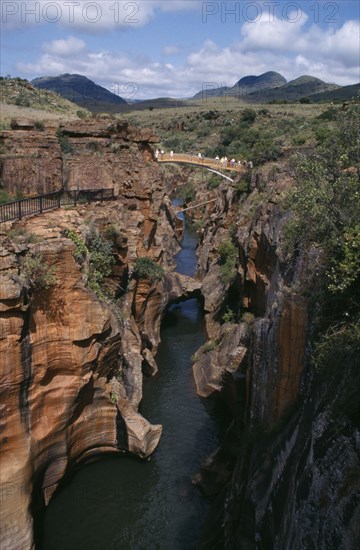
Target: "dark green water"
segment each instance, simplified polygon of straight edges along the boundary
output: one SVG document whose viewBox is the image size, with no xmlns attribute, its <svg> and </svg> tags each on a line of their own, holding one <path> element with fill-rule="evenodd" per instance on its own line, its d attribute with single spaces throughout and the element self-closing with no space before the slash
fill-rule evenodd
<svg viewBox="0 0 360 550">
<path fill-rule="evenodd" d="M 157 449 L 148 462 L 129 457 L 105 458 L 81 468 L 52 501 L 47 509 L 44 524 L 42 550 L 190 550 L 194 548 L 208 504 L 191 481 L 201 462 L 217 447 L 219 429 L 215 417 L 215 401 L 205 402 L 196 396 L 191 367 L 191 356 L 205 340 L 204 324 L 200 307 L 195 298 L 169 307 L 162 326 L 161 343 L 157 357 L 159 372 L 156 377 L 144 380 L 144 394 L 140 411 L 150 422 L 163 424 L 163 434 Z M 177 271 L 191 275 L 195 272 L 196 261 L 195 254 L 196 236 L 188 227 L 184 235 L 183 247 L 177 258 Z"/>
</svg>

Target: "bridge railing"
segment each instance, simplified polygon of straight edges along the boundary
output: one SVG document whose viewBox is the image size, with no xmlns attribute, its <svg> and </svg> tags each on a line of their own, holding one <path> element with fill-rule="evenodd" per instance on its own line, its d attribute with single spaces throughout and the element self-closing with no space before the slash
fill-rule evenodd
<svg viewBox="0 0 360 550">
<path fill-rule="evenodd" d="M 171 162 L 189 164 L 193 164 L 211 168 L 218 171 L 225 170 L 239 172 L 243 172 L 247 169 L 244 164 L 232 163 L 228 160 L 225 165 L 225 163 L 221 163 L 220 159 L 216 160 L 212 158 L 205 157 L 201 157 L 201 158 L 196 155 L 173 153 L 172 155 L 169 153 L 159 153 L 158 162 Z"/>
<path fill-rule="evenodd" d="M 74 190 L 61 190 L 45 194 L 13 201 L 0 205 L 0 223 L 21 219 L 25 216 L 37 214 L 64 206 L 72 205 L 75 206 L 80 203 L 87 203 L 95 201 L 113 200 L 115 197 L 113 188 L 109 189 L 96 189 Z"/>
</svg>

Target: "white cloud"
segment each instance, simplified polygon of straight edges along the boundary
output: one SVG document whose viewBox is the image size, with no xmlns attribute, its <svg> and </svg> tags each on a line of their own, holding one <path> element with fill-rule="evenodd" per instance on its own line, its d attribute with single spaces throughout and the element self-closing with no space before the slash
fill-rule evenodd
<svg viewBox="0 0 360 550">
<path fill-rule="evenodd" d="M 275 17 L 273 21 L 263 17 L 257 24 L 245 23 L 242 28 L 241 32 L 243 39 L 236 45 L 239 51 L 245 53 L 257 53 L 266 56 L 271 52 L 277 53 L 281 56 L 296 55 L 308 60 L 306 64 L 314 70 L 318 67 L 322 67 L 321 75 L 331 74 L 338 75 L 340 67 L 348 67 L 348 81 L 359 80 L 359 71 L 355 70 L 359 66 L 360 26 L 358 21 L 347 21 L 339 28 L 335 30 L 330 26 L 325 30 L 314 24 L 308 29 L 303 28 L 308 18 L 303 12 L 301 18 L 293 23 Z"/>
<path fill-rule="evenodd" d="M 65 57 L 76 55 L 85 50 L 86 46 L 85 42 L 82 40 L 71 36 L 66 39 L 55 40 L 49 43 L 45 43 L 42 48 L 46 53 L 56 56 Z"/>
<path fill-rule="evenodd" d="M 226 47 L 219 47 L 214 40 L 207 39 L 198 50 L 191 52 L 183 63 L 161 63 L 143 54 L 127 54 L 103 50 L 93 51 L 81 40 L 73 36 L 43 44 L 43 53 L 35 63 L 20 63 L 16 66 L 25 76 L 56 75 L 63 73 L 80 73 L 107 87 L 115 87 L 125 98 L 136 89 L 136 99 L 159 96 L 189 97 L 210 83 L 214 86 L 231 86 L 242 77 L 251 74 L 257 75 L 270 70 L 275 70 L 290 80 L 309 73 L 327 82 L 335 82 L 341 85 L 351 84 L 359 81 L 359 22 L 347 21 L 338 29 L 328 28 L 324 30 L 317 25 L 306 26 L 306 15 L 302 13 L 302 17 L 293 23 L 275 18 L 271 21 L 263 19 L 256 23 L 246 23 L 241 27 L 240 40 Z M 163 1 L 147 2 L 149 9 L 165 9 Z M 172 55 L 178 51 L 176 46 L 168 45 L 163 48 L 163 54 Z M 175 2 L 171 9 L 181 9 L 183 2 Z"/>
<path fill-rule="evenodd" d="M 176 46 L 172 45 L 171 45 L 163 47 L 163 51 L 164 55 L 169 56 L 175 55 L 180 52 L 180 48 Z"/>
<path fill-rule="evenodd" d="M 303 27 L 309 17 L 303 11 L 298 17 L 294 14 L 289 14 L 289 19 L 295 22 L 291 22 L 275 17 L 271 20 L 265 13 L 256 24 L 247 22 L 242 27 L 241 32 L 243 39 L 239 46 L 242 52 L 259 51 L 264 50 L 274 52 L 282 52 L 291 50 L 298 48 L 301 44 L 303 40 Z"/>
<path fill-rule="evenodd" d="M 57 0 L 53 1 L 45 0 L 15 0 L 9 1 L 3 0 L 1 4 L 1 19 L 4 29 L 11 29 L 42 24 L 59 24 L 72 29 L 84 31 L 92 34 L 117 29 L 122 29 L 145 26 L 155 16 L 157 11 L 167 12 L 172 11 L 191 11 L 198 8 L 201 3 L 197 0 L 186 1 L 176 0 L 103 0 L 92 1 L 86 0 Z"/>
</svg>

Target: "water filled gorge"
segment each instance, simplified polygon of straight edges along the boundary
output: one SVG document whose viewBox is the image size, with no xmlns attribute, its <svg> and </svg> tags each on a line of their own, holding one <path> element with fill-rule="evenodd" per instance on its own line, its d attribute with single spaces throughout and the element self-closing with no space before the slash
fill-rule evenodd
<svg viewBox="0 0 360 550">
<path fill-rule="evenodd" d="M 207 508 L 207 501 L 191 482 L 201 463 L 218 445 L 219 428 L 215 416 L 216 401 L 203 401 L 196 395 L 191 366 L 191 357 L 206 339 L 200 304 L 195 298 L 169 306 L 162 325 L 161 342 L 157 356 L 159 371 L 155 378 L 144 379 L 144 394 L 140 411 L 150 422 L 163 425 L 163 433 L 158 447 L 149 461 L 142 461 L 132 457 L 110 457 L 82 467 L 63 487 L 50 503 L 44 521 L 42 543 L 37 546 L 43 550 L 104 550 L 162 549 L 187 550 L 194 548 Z M 182 249 L 176 257 L 176 271 L 193 276 L 196 265 L 196 234 L 186 225 Z"/>
</svg>

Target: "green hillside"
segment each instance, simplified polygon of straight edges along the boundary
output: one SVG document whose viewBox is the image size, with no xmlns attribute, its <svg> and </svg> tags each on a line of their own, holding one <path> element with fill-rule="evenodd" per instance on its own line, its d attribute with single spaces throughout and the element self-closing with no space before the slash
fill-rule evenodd
<svg viewBox="0 0 360 550">
<path fill-rule="evenodd" d="M 75 74 L 65 74 L 55 77 L 42 77 L 34 79 L 30 84 L 42 90 L 49 90 L 54 92 L 66 99 L 78 105 L 95 113 L 100 112 L 119 112 L 121 106 L 127 105 L 127 101 L 103 87 L 95 83 L 91 80 L 81 75 Z"/>
<path fill-rule="evenodd" d="M 0 77 L 0 101 L 5 104 L 12 105 L 25 109 L 34 109 L 56 114 L 62 114 L 68 116 L 75 116 L 79 110 L 79 106 L 71 102 L 52 92 L 45 90 L 39 90 L 26 80 L 18 78 L 6 78 Z"/>
</svg>

